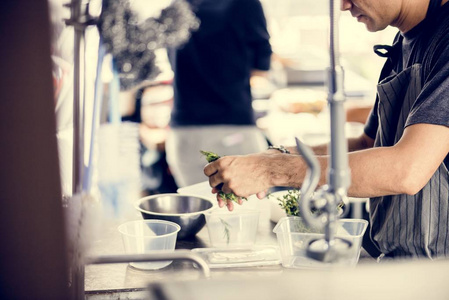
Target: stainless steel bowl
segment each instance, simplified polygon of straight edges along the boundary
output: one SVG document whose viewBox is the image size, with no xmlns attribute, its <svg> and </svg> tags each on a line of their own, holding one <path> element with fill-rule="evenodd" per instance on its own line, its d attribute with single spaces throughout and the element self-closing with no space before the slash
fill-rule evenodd
<svg viewBox="0 0 449 300">
<path fill-rule="evenodd" d="M 178 239 L 184 239 L 195 236 L 205 225 L 205 213 L 213 209 L 213 202 L 210 200 L 196 196 L 183 195 L 179 194 L 158 194 L 139 199 L 135 204 L 135 208 L 140 211 L 144 219 L 158 219 L 171 221 L 180 225 L 182 229 L 178 233 Z"/>
</svg>

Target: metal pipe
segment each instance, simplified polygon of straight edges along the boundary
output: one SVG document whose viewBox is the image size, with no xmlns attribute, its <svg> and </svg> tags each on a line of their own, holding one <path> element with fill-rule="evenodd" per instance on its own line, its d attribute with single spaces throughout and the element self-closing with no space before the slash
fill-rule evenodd
<svg viewBox="0 0 449 300">
<path fill-rule="evenodd" d="M 170 260 L 188 260 L 198 264 L 201 268 L 205 277 L 208 278 L 210 277 L 210 269 L 205 260 L 198 255 L 193 253 L 189 251 L 181 250 L 171 252 L 159 251 L 161 252 L 154 252 L 150 254 L 120 255 L 101 256 L 93 257 L 89 257 L 85 259 L 85 264 L 105 264 L 118 263 L 141 262 L 159 261 Z"/>
<path fill-rule="evenodd" d="M 74 195 L 82 193 L 83 187 L 84 159 L 84 97 L 85 77 L 84 75 L 85 59 L 84 55 L 85 51 L 85 31 L 86 27 L 95 23 L 95 20 L 89 16 L 89 0 L 71 0 L 71 3 L 64 5 L 70 9 L 70 19 L 66 20 L 66 24 L 74 27 L 74 67 L 73 90 L 73 151 L 72 180 L 72 195 Z M 72 297 L 75 299 L 84 299 L 84 265 L 79 262 L 79 255 L 77 245 L 72 245 L 74 250 L 70 272 L 71 280 Z"/>
<path fill-rule="evenodd" d="M 329 167 L 328 176 L 329 192 L 341 194 L 345 195 L 350 183 L 350 173 L 347 154 L 347 142 L 345 134 L 345 118 L 344 103 L 345 99 L 344 90 L 344 74 L 343 69 L 339 64 L 338 33 L 338 17 L 339 19 L 338 9 L 336 9 L 334 0 L 330 0 L 329 8 L 330 18 L 330 40 L 329 45 L 330 61 L 330 65 L 328 73 L 328 100 L 330 107 L 330 126 L 331 138 L 329 146 Z"/>
<path fill-rule="evenodd" d="M 310 242 L 306 251 L 309 257 L 326 262 L 334 262 L 339 260 L 346 250 L 352 246 L 350 242 L 335 237 L 336 226 L 338 217 L 337 206 L 346 197 L 350 182 L 350 173 L 347 152 L 347 142 L 345 134 L 345 114 L 343 105 L 345 100 L 343 85 L 344 72 L 339 64 L 338 45 L 338 17 L 334 1 L 330 0 L 330 39 L 329 43 L 330 65 L 328 69 L 328 101 L 330 108 L 330 125 L 331 139 L 329 145 L 329 162 L 327 178 L 328 183 L 315 193 L 313 198 L 311 191 L 315 189 L 320 175 L 316 170 L 318 162 L 311 152 L 297 140 L 298 152 L 303 156 L 311 171 L 307 173 L 301 190 L 302 194 L 300 203 L 298 205 L 303 218 L 309 226 L 320 228 L 324 227 L 324 239 L 318 239 Z M 322 212 L 315 216 L 308 212 L 312 206 L 319 208 Z"/>
<path fill-rule="evenodd" d="M 84 27 L 78 25 L 81 17 L 81 1 L 72 0 L 70 5 L 71 17 L 71 21 L 74 26 L 74 58 L 73 99 L 73 140 L 72 191 L 72 195 L 75 195 L 81 192 L 82 184 L 82 177 L 83 149 L 81 149 L 83 135 L 81 123 L 81 94 L 81 69 L 82 59 L 81 55 L 82 47 L 82 43 L 84 36 Z M 71 266 L 71 286 L 74 299 L 82 299 L 84 292 L 84 267 L 76 262 L 76 257 L 72 257 L 73 262 Z M 74 249 L 78 246 L 77 245 L 73 245 Z"/>
<path fill-rule="evenodd" d="M 73 167 L 72 171 L 73 175 L 72 182 L 72 193 L 75 194 L 81 191 L 81 172 L 82 168 L 80 167 L 82 160 L 81 156 L 83 153 L 80 148 L 81 140 L 82 137 L 80 127 L 80 118 L 81 112 L 80 108 L 81 94 L 80 88 L 81 76 L 81 45 L 84 33 L 84 27 L 78 26 L 79 24 L 81 13 L 81 1 L 77 0 L 72 0 L 69 6 L 71 15 L 71 19 L 67 21 L 67 25 L 74 25 L 74 67 L 73 90 Z"/>
</svg>

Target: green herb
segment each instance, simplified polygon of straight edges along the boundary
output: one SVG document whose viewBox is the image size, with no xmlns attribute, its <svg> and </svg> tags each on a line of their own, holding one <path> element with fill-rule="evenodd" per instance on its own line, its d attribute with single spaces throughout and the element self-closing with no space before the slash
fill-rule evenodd
<svg viewBox="0 0 449 300">
<path fill-rule="evenodd" d="M 230 240 L 230 229 L 228 229 L 232 226 L 227 223 L 227 222 L 220 218 L 220 220 L 224 227 L 224 233 L 223 237 L 225 237 L 227 241 L 227 244 L 229 244 Z"/>
<path fill-rule="evenodd" d="M 239 197 L 238 197 L 233 193 L 224 193 L 224 192 L 220 190 L 218 193 L 219 196 L 224 200 L 229 200 L 238 203 L 238 201 Z M 200 150 L 200 153 L 204 155 L 206 158 L 207 162 L 212 162 L 220 158 L 220 156 L 212 152 L 208 151 L 204 151 Z M 246 201 L 248 200 L 244 197 L 242 197 L 240 198 Z"/>
<path fill-rule="evenodd" d="M 300 216 L 299 210 L 298 207 L 298 202 L 300 198 L 300 191 L 295 189 L 291 190 L 288 190 L 287 193 L 280 198 L 278 196 L 277 200 L 279 201 L 279 206 L 281 206 L 285 211 L 288 216 Z"/>
<path fill-rule="evenodd" d="M 288 216 L 296 216 L 300 217 L 300 212 L 298 208 L 298 202 L 300 201 L 301 191 L 296 189 L 291 189 L 293 190 L 288 190 L 286 194 L 285 194 L 281 197 L 276 197 L 279 202 L 279 206 L 281 206 L 285 211 Z M 342 211 L 345 202 L 341 202 L 337 205 L 337 210 Z M 315 209 L 310 210 L 313 214 L 318 213 L 319 213 L 319 210 Z M 272 195 L 268 195 L 269 198 Z"/>
<path fill-rule="evenodd" d="M 213 152 L 200 150 L 200 153 L 204 155 L 206 158 L 207 162 L 209 162 L 209 163 L 214 161 L 220 158 L 220 156 L 214 153 Z"/>
</svg>

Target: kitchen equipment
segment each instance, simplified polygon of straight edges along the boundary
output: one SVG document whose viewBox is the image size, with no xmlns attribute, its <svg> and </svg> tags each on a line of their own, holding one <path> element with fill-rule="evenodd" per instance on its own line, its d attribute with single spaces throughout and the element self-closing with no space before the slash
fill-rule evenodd
<svg viewBox="0 0 449 300">
<path fill-rule="evenodd" d="M 161 220 L 138 220 L 124 223 L 118 227 L 118 229 L 122 236 L 126 254 L 150 254 L 154 251 L 169 250 L 173 250 L 174 252 L 178 232 L 180 231 L 181 227 L 177 224 L 172 222 Z M 156 270 L 167 266 L 173 261 L 160 261 L 156 262 L 130 262 L 130 265 L 138 269 L 151 270 Z"/>
<path fill-rule="evenodd" d="M 247 210 L 243 209 L 231 212 L 225 209 L 217 209 L 206 215 L 206 222 L 210 240 L 212 247 L 222 248 L 220 247 L 245 248 L 251 247 L 255 243 L 259 220 L 260 211 L 254 210 Z"/>
<path fill-rule="evenodd" d="M 166 194 L 158 194 L 142 198 L 135 202 L 135 208 L 140 211 L 144 219 L 157 219 L 170 221 L 176 223 L 182 227 L 178 235 L 178 239 L 185 239 L 195 236 L 204 226 L 206 221 L 204 214 L 213 209 L 213 202 L 210 200 L 202 197 L 187 195 L 183 195 L 172 193 L 168 193 Z"/>
<path fill-rule="evenodd" d="M 273 265 L 277 265 L 281 263 L 281 260 L 278 246 L 258 245 L 250 248 L 238 249 L 240 248 L 198 248 L 192 249 L 192 252 L 198 255 L 205 260 L 209 268 L 232 268 L 251 267 Z"/>
<path fill-rule="evenodd" d="M 334 246 L 337 248 L 342 245 L 337 258 L 333 261 L 320 261 L 309 257 L 307 253 L 309 245 L 314 241 L 318 241 L 325 238 L 325 228 L 318 229 L 307 226 L 300 217 L 289 216 L 291 217 L 282 217 L 273 230 L 276 234 L 281 254 L 283 266 L 289 268 L 324 268 L 336 265 L 355 266 L 359 259 L 363 236 L 368 224 L 367 220 L 353 219 L 341 219 L 336 222 L 335 231 L 335 239 L 347 241 L 351 243 L 351 247 L 345 247 L 345 244 L 338 244 Z"/>
<path fill-rule="evenodd" d="M 354 245 L 348 240 L 335 237 L 338 220 L 337 203 L 347 202 L 347 189 L 349 188 L 351 179 L 347 151 L 347 142 L 344 129 L 345 118 L 344 107 L 345 96 L 343 88 L 344 72 L 339 62 L 338 49 L 338 32 L 335 28 L 338 22 L 338 7 L 335 1 L 330 0 L 330 61 L 328 87 L 328 99 L 330 110 L 330 127 L 331 137 L 329 149 L 328 184 L 323 186 L 314 194 L 315 188 L 317 187 L 321 171 L 319 163 L 312 150 L 296 138 L 298 153 L 302 155 L 308 167 L 305 179 L 301 188 L 301 199 L 298 203 L 299 210 L 306 223 L 310 226 L 326 229 L 323 238 L 310 240 L 307 246 L 307 256 L 322 262 L 332 262 L 336 263 L 346 257 L 354 251 Z M 317 214 L 312 214 L 310 209 L 313 207 L 320 209 L 321 213 Z"/>
</svg>

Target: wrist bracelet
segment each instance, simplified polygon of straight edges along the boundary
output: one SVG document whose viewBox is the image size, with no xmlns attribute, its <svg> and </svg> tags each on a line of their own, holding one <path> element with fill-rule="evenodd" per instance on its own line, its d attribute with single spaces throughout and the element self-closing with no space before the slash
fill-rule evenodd
<svg viewBox="0 0 449 300">
<path fill-rule="evenodd" d="M 274 149 L 280 151 L 281 153 L 290 154 L 290 151 L 283 146 L 284 145 L 281 145 L 277 146 L 269 146 L 268 149 Z"/>
</svg>

